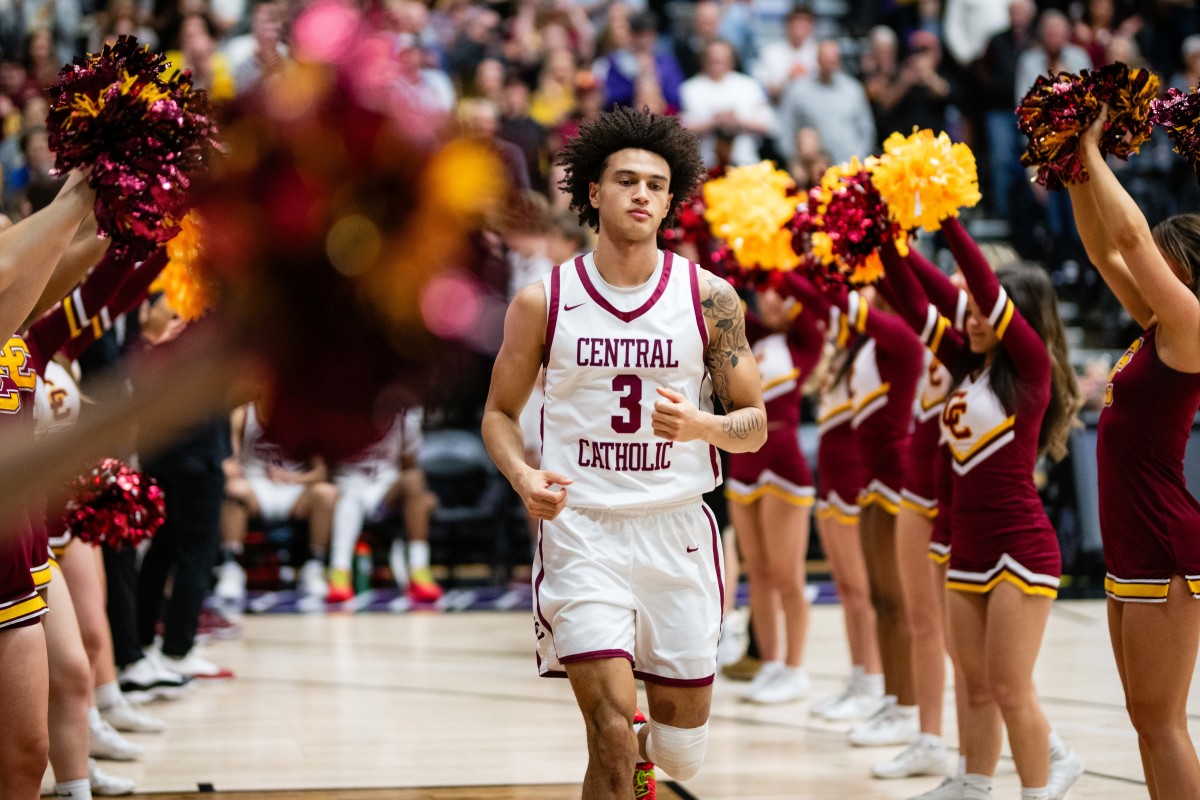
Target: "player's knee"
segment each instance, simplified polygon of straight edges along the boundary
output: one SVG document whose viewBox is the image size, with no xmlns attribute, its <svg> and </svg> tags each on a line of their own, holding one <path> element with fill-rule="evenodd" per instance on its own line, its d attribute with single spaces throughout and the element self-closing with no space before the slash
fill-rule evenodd
<svg viewBox="0 0 1200 800">
<path fill-rule="evenodd" d="M 680 780 L 686 780 L 692 777 L 699 771 L 705 755 L 708 729 L 708 723 L 696 728 L 678 728 L 662 724 L 650 719 L 649 724 L 649 731 L 646 741 L 646 752 L 651 761 L 664 770 L 673 778 Z"/>
<path fill-rule="evenodd" d="M 327 482 L 320 482 L 311 486 L 309 490 L 311 494 L 313 501 L 317 506 L 329 509 L 332 509 L 336 504 L 338 496 L 338 488 L 335 484 Z"/>
<path fill-rule="evenodd" d="M 609 756 L 620 760 L 624 750 L 631 755 L 636 746 L 632 729 L 627 716 L 615 708 L 604 708 L 586 716 L 589 730 L 589 740 L 594 743 L 594 747 Z"/>
</svg>

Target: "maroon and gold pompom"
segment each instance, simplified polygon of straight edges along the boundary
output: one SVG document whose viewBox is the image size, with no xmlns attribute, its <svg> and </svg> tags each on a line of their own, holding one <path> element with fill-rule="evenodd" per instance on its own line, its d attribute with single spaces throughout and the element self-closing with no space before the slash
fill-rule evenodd
<svg viewBox="0 0 1200 800">
<path fill-rule="evenodd" d="M 1176 152 L 1184 157 L 1192 167 L 1198 178 L 1200 178 L 1200 90 L 1187 93 L 1175 88 L 1170 88 L 1164 96 L 1153 101 L 1151 105 L 1150 122 L 1165 128 Z"/>
</svg>

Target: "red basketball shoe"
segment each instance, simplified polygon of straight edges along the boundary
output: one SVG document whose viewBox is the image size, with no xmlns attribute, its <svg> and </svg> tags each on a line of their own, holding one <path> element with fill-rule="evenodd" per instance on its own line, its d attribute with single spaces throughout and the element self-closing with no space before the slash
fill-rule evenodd
<svg viewBox="0 0 1200 800">
<path fill-rule="evenodd" d="M 656 800 L 657 794 L 656 784 L 655 765 L 648 761 L 636 763 L 633 778 L 634 800 Z M 635 735 L 648 720 L 642 712 L 636 710 L 633 722 Z"/>
<path fill-rule="evenodd" d="M 443 590 L 434 579 L 428 568 L 413 570 L 410 576 L 407 594 L 412 601 L 418 603 L 436 603 L 443 595 Z"/>
</svg>

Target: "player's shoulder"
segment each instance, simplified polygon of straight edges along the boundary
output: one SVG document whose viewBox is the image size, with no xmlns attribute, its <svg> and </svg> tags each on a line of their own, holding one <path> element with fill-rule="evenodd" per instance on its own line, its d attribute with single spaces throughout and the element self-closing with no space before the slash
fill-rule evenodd
<svg viewBox="0 0 1200 800">
<path fill-rule="evenodd" d="M 543 283 L 539 280 L 524 287 L 517 291 L 510 305 L 510 313 L 527 314 L 540 314 L 543 318 L 547 312 L 548 303 Z"/>
<path fill-rule="evenodd" d="M 705 310 L 721 317 L 728 316 L 735 316 L 741 314 L 743 309 L 740 299 L 735 289 L 727 280 L 704 268 L 696 266 L 699 299 Z"/>
</svg>

